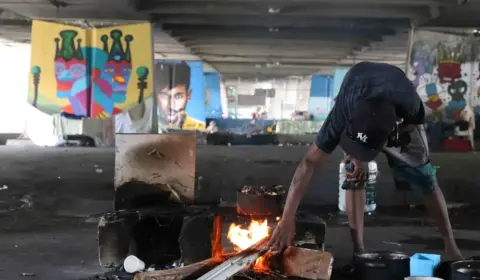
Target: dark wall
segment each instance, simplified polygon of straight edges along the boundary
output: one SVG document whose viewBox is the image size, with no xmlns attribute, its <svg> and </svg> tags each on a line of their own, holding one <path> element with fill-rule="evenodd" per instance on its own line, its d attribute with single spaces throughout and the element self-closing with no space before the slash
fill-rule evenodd
<svg viewBox="0 0 480 280">
<path fill-rule="evenodd" d="M 197 178 L 198 184 L 197 197 L 200 202 L 211 202 L 220 200 L 234 202 L 237 189 L 241 188 L 246 181 L 253 181 L 262 184 L 280 184 L 288 187 L 292 177 L 298 161 L 307 150 L 307 146 L 233 146 L 229 147 L 219 146 L 197 146 Z M 446 197 L 449 202 L 465 202 L 479 204 L 480 190 L 480 178 L 478 169 L 480 165 L 480 154 L 470 153 L 440 153 L 432 155 L 432 163 L 440 168 L 438 172 L 439 183 Z M 314 174 L 309 191 L 304 200 L 305 204 L 336 205 L 338 201 L 338 182 L 339 164 L 342 158 L 341 150 L 337 150 L 332 154 L 323 168 Z M 386 161 L 383 156 L 379 156 L 377 160 L 379 165 L 380 177 L 377 183 L 377 204 L 386 206 L 412 204 L 420 204 L 420 199 L 413 193 L 396 190 Z"/>
</svg>

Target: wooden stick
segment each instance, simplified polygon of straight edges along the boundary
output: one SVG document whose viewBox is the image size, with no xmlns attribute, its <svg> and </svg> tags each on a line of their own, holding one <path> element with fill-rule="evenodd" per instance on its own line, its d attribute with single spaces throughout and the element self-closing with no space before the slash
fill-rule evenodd
<svg viewBox="0 0 480 280">
<path fill-rule="evenodd" d="M 199 270 L 208 266 L 217 264 L 221 262 L 221 260 L 216 260 L 212 258 L 207 260 L 196 263 L 186 266 L 178 268 L 171 269 L 137 273 L 134 278 L 134 280 L 179 280 L 184 279 Z"/>
</svg>

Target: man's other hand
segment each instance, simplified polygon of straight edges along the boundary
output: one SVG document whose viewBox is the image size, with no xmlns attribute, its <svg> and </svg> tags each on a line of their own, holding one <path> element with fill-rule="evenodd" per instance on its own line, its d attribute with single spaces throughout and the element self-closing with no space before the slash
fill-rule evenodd
<svg viewBox="0 0 480 280">
<path fill-rule="evenodd" d="M 275 228 L 271 237 L 268 244 L 269 247 L 273 252 L 278 253 L 288 246 L 291 245 L 295 234 L 295 217 L 291 218 L 281 219 Z"/>
<path fill-rule="evenodd" d="M 344 164 L 347 165 L 351 164 L 353 166 L 353 170 L 347 170 L 347 179 L 345 179 L 349 182 L 361 182 L 359 183 L 366 181 L 368 178 L 368 174 L 369 170 L 368 166 L 368 162 L 363 162 L 349 155 L 344 159 Z"/>
</svg>

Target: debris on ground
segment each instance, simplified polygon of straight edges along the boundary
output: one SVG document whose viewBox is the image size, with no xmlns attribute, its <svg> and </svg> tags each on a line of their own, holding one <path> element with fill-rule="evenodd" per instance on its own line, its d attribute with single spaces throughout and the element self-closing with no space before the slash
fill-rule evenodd
<svg viewBox="0 0 480 280">
<path fill-rule="evenodd" d="M 257 188 L 252 186 L 246 185 L 242 188 L 241 192 L 246 194 L 257 195 L 263 195 L 274 196 L 287 194 L 285 188 L 281 185 L 276 185 L 268 187 L 266 186 L 261 186 Z"/>
<path fill-rule="evenodd" d="M 95 172 L 99 174 L 103 173 L 103 170 L 100 168 L 98 168 L 94 171 L 97 171 Z"/>
<path fill-rule="evenodd" d="M 27 277 L 33 277 L 37 276 L 33 273 L 29 273 L 25 272 L 21 274 L 22 276 Z"/>
<path fill-rule="evenodd" d="M 0 190 L 4 190 L 8 189 L 8 186 L 6 185 L 2 185 L 4 186 L 0 187 Z"/>
<path fill-rule="evenodd" d="M 33 201 L 32 196 L 31 194 L 27 194 L 25 195 L 19 200 L 24 204 L 20 207 L 23 208 L 28 207 L 28 208 L 33 206 Z"/>
</svg>

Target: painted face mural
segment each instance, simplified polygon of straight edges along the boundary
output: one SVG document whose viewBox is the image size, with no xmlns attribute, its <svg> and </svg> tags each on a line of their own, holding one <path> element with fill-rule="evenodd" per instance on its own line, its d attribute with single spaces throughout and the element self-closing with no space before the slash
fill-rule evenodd
<svg viewBox="0 0 480 280">
<path fill-rule="evenodd" d="M 133 39 L 132 35 L 125 36 L 125 49 L 123 46 L 122 41 L 123 33 L 119 30 L 111 30 L 110 36 L 112 40 L 112 44 L 110 50 L 108 43 L 109 39 L 107 35 L 102 35 L 101 40 L 103 43 L 103 49 L 108 55 L 108 60 L 100 71 L 100 77 L 106 81 L 111 86 L 111 96 L 115 104 L 116 103 L 124 103 L 126 100 L 127 89 L 131 74 L 132 68 L 132 60 L 131 56 L 130 43 Z"/>
<path fill-rule="evenodd" d="M 190 91 L 183 85 L 179 85 L 172 89 L 165 88 L 160 91 L 157 95 L 157 99 L 161 112 L 161 119 L 162 123 L 167 124 L 172 124 L 176 126 L 179 126 L 184 117 L 184 113 L 190 96 Z"/>
<path fill-rule="evenodd" d="M 461 77 L 461 65 L 463 57 L 461 46 L 460 44 L 453 48 L 449 48 L 445 46 L 440 45 L 438 49 L 438 53 L 439 61 L 438 70 L 440 81 L 441 83 L 454 82 L 456 79 Z"/>
<path fill-rule="evenodd" d="M 57 87 L 56 88 L 56 96 L 59 98 L 68 98 L 71 105 L 63 110 L 76 115 L 87 115 L 87 103 L 88 85 L 86 77 L 86 60 L 81 48 L 81 40 L 77 39 L 77 45 L 75 45 L 75 38 L 78 34 L 77 31 L 71 30 L 64 30 L 59 33 L 60 38 L 55 38 L 56 47 L 54 68 Z"/>
<path fill-rule="evenodd" d="M 186 107 L 191 96 L 190 83 L 190 67 L 185 63 L 181 63 L 177 64 L 156 64 L 156 78 L 155 82 L 157 87 L 157 94 L 158 114 L 159 120 L 162 125 L 171 126 L 182 128 L 187 117 L 185 113 Z"/>
</svg>

